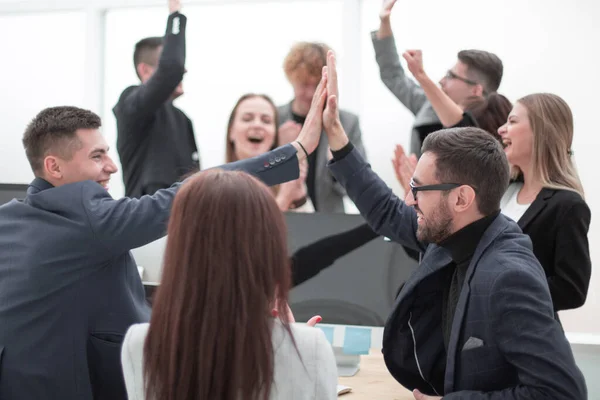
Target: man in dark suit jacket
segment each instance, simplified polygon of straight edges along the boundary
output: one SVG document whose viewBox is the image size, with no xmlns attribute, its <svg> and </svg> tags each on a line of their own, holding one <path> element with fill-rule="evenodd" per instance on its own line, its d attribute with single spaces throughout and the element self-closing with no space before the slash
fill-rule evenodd
<svg viewBox="0 0 600 400">
<path fill-rule="evenodd" d="M 384 359 L 392 375 L 403 385 L 413 391 L 416 399 L 506 399 L 584 399 L 588 396 L 584 378 L 575 363 L 571 348 L 554 314 L 548 286 L 543 270 L 532 251 L 531 241 L 514 222 L 500 214 L 500 200 L 509 182 L 509 167 L 501 145 L 489 134 L 479 128 L 454 128 L 430 134 L 424 141 L 423 154 L 417 165 L 406 203 L 396 197 L 385 183 L 375 174 L 349 141 L 337 117 L 337 92 L 334 59 L 329 57 L 329 99 L 323 116 L 324 126 L 334 155 L 329 167 L 372 228 L 379 234 L 424 253 L 423 260 L 400 291 L 393 311 L 385 325 L 383 344 Z"/>
<path fill-rule="evenodd" d="M 137 199 L 113 199 L 107 191 L 110 176 L 118 170 L 107 153 L 108 147 L 99 129 L 101 122 L 97 114 L 73 107 L 57 107 L 44 110 L 34 118 L 24 134 L 23 143 L 35 176 L 23 201 L 14 200 L 0 207 L 0 400 L 32 399 L 125 400 L 126 394 L 121 370 L 120 349 L 124 334 L 132 324 L 149 321 L 150 311 L 145 300 L 144 289 L 130 250 L 147 244 L 165 235 L 171 204 L 180 184 Z M 220 168 L 245 170 L 271 186 L 298 178 L 300 161 L 316 148 L 321 131 L 320 113 L 312 113 L 297 142 L 280 147 L 259 157 L 225 165 Z M 323 107 L 323 101 L 315 103 L 316 110 Z"/>
<path fill-rule="evenodd" d="M 185 72 L 186 18 L 180 11 L 180 0 L 170 0 L 166 32 L 164 37 L 152 37 L 143 39 L 136 44 L 134 55 L 134 66 L 142 84 L 128 87 L 124 90 L 113 110 L 117 123 L 117 149 L 122 166 L 126 197 L 139 197 L 145 194 L 153 194 L 156 190 L 168 187 L 189 173 L 197 171 L 200 167 L 199 158 L 192 122 L 173 102 L 183 94 L 182 80 Z"/>
</svg>

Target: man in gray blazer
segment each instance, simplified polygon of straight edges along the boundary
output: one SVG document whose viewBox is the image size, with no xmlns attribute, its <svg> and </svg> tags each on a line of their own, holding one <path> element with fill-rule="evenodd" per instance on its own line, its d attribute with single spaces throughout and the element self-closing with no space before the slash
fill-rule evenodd
<svg viewBox="0 0 600 400">
<path fill-rule="evenodd" d="M 380 28 L 371 34 L 377 62 L 379 66 L 380 76 L 384 84 L 394 95 L 415 117 L 411 134 L 410 147 L 410 152 L 420 158 L 423 139 L 430 133 L 444 128 L 421 87 L 407 76 L 401 64 L 395 43 L 390 20 L 391 12 L 396 0 L 383 0 L 380 16 Z M 458 53 L 456 63 L 446 74 L 440 82 L 442 90 L 456 103 L 462 106 L 470 99 L 484 97 L 491 93 L 496 92 L 501 83 L 503 72 L 503 63 L 495 54 L 480 50 L 463 50 Z"/>
<path fill-rule="evenodd" d="M 289 103 L 278 107 L 279 133 L 279 143 L 285 143 L 294 139 L 300 131 L 308 112 L 315 89 L 321 78 L 322 70 L 326 63 L 326 55 L 329 47 L 322 43 L 300 42 L 292 47 L 284 62 L 285 73 L 294 90 L 294 99 Z M 309 196 L 316 211 L 334 213 L 344 213 L 343 199 L 345 195 L 343 187 L 339 185 L 326 168 L 326 164 L 330 157 L 330 153 L 326 135 L 323 131 L 316 152 L 310 155 L 308 159 L 309 166 L 306 181 Z M 366 153 L 363 143 L 358 115 L 340 109 L 340 118 L 345 130 L 362 156 L 366 158 Z"/>
<path fill-rule="evenodd" d="M 399 199 L 353 147 L 340 124 L 336 109 L 337 93 L 334 60 L 330 59 L 328 99 L 323 119 L 333 154 L 329 167 L 372 228 L 378 233 L 424 254 L 421 264 L 408 279 L 397 297 L 394 309 L 385 325 L 383 340 L 384 359 L 391 374 L 403 385 L 413 391 L 415 399 L 545 399 L 587 399 L 587 390 L 583 376 L 577 367 L 569 344 L 559 323 L 555 318 L 550 293 L 543 269 L 533 254 L 531 240 L 519 228 L 517 224 L 500 213 L 500 201 L 509 181 L 509 166 L 500 143 L 480 128 L 454 128 L 432 133 L 424 140 L 423 153 L 416 167 L 406 203 Z"/>
<path fill-rule="evenodd" d="M 165 235 L 171 204 L 180 183 L 137 199 L 113 199 L 107 191 L 110 176 L 118 170 L 108 154 L 108 145 L 99 130 L 101 119 L 92 112 L 73 107 L 54 107 L 41 111 L 27 127 L 22 141 L 35 176 L 23 201 L 14 200 L 0 207 L 0 400 L 32 399 L 125 400 L 126 394 L 120 365 L 120 348 L 125 333 L 132 324 L 149 321 L 150 310 L 146 303 L 144 289 L 130 250 L 147 244 Z M 260 157 L 226 165 L 219 168 L 243 170 L 272 185 L 299 178 L 299 162 L 316 148 L 321 130 L 320 113 L 310 114 L 297 142 L 280 147 Z M 323 102 L 316 101 L 314 108 L 322 110 Z"/>
</svg>

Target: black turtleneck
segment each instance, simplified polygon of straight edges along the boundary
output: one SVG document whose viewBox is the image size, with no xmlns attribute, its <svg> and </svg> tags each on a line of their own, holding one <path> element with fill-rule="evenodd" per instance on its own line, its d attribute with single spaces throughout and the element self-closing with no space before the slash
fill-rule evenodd
<svg viewBox="0 0 600 400">
<path fill-rule="evenodd" d="M 450 236 L 438 244 L 451 253 L 452 261 L 448 271 L 450 278 L 450 285 L 444 291 L 442 307 L 442 331 L 446 348 L 447 348 L 451 332 L 453 319 L 460 294 L 468 268 L 477 246 L 483 234 L 499 214 L 500 210 L 495 213 L 480 219 L 468 225 Z"/>
</svg>

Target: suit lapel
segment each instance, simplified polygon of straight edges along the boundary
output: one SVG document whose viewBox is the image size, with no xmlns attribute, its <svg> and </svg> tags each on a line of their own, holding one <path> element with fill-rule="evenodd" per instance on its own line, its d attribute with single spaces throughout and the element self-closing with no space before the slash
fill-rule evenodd
<svg viewBox="0 0 600 400">
<path fill-rule="evenodd" d="M 456 307 L 447 351 L 446 368 L 444 389 L 446 394 L 454 391 L 454 383 L 456 359 L 459 345 L 460 333 L 461 333 L 466 310 L 470 296 L 470 282 L 478 264 L 484 252 L 491 244 L 494 240 L 506 227 L 506 222 L 505 217 L 500 214 L 492 223 L 485 232 L 480 241 L 470 262 Z"/>
<path fill-rule="evenodd" d="M 555 191 L 551 189 L 543 188 L 537 196 L 533 203 L 529 207 L 523 215 L 518 222 L 519 227 L 523 230 L 527 229 L 526 228 L 534 219 L 546 206 L 549 198 L 551 198 L 555 192 Z"/>
</svg>

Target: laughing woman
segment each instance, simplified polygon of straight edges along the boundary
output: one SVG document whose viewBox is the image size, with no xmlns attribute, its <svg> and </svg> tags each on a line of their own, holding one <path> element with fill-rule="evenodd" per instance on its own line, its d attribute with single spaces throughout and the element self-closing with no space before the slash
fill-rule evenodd
<svg viewBox="0 0 600 400">
<path fill-rule="evenodd" d="M 227 130 L 226 147 L 226 162 L 232 162 L 253 157 L 267 152 L 284 143 L 295 139 L 280 138 L 278 133 L 277 114 L 277 109 L 273 102 L 268 96 L 261 94 L 245 94 L 238 100 L 229 118 Z M 308 198 L 305 184 L 307 168 L 306 162 L 301 168 L 300 177 L 296 180 L 288 182 L 273 188 L 277 204 L 282 211 L 292 210 L 303 212 L 313 212 L 314 208 Z"/>
<path fill-rule="evenodd" d="M 539 93 L 526 96 L 516 102 L 506 124 L 498 130 L 504 144 L 507 157 L 512 167 L 512 182 L 501 202 L 502 213 L 517 221 L 523 232 L 531 237 L 534 253 L 545 270 L 555 311 L 578 308 L 585 303 L 591 274 L 591 262 L 589 254 L 588 232 L 591 216 L 590 210 L 584 199 L 583 188 L 572 160 L 573 118 L 570 108 L 562 98 L 552 94 Z"/>
</svg>

